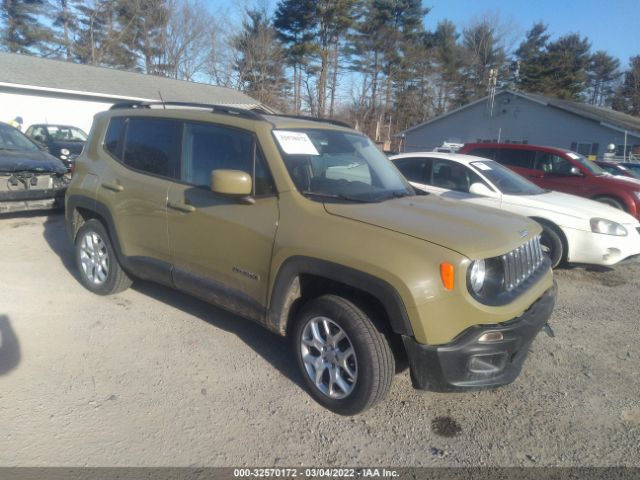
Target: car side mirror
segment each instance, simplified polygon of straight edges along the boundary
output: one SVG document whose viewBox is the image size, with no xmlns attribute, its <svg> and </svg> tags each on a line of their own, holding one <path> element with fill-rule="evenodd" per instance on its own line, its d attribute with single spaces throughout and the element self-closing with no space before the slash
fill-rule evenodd
<svg viewBox="0 0 640 480">
<path fill-rule="evenodd" d="M 495 198 L 499 197 L 499 195 L 484 184 L 478 182 L 472 184 L 469 189 L 469 193 L 480 196 Z"/>
<path fill-rule="evenodd" d="M 582 176 L 582 173 L 579 168 L 575 167 L 571 167 L 570 172 L 571 175 L 574 176 Z"/>
<path fill-rule="evenodd" d="M 226 169 L 220 169 L 211 171 L 211 191 L 217 194 L 222 195 L 236 197 L 240 198 L 247 197 L 252 194 L 252 180 L 250 175 L 243 171 Z"/>
</svg>

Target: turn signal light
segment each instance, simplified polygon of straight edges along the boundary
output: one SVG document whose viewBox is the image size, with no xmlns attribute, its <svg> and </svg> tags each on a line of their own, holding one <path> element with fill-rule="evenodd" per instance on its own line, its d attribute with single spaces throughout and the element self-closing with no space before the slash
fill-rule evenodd
<svg viewBox="0 0 640 480">
<path fill-rule="evenodd" d="M 441 279 L 443 284 L 445 288 L 449 290 L 453 290 L 454 286 L 454 267 L 451 263 L 444 262 L 440 264 L 440 269 Z"/>
</svg>

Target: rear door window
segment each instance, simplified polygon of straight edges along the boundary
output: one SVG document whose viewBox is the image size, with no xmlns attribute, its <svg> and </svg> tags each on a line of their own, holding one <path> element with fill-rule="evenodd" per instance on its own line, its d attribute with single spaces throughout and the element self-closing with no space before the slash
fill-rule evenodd
<svg viewBox="0 0 640 480">
<path fill-rule="evenodd" d="M 150 118 L 129 118 L 127 129 L 123 160 L 126 165 L 139 171 L 169 178 L 178 178 L 179 176 L 181 123 L 175 120 Z"/>
<path fill-rule="evenodd" d="M 431 166 L 431 160 L 423 157 L 413 157 L 411 158 L 403 158 L 395 161 L 394 164 L 407 179 L 407 180 L 424 184 L 429 183 Z"/>
<path fill-rule="evenodd" d="M 476 156 L 488 159 L 495 160 L 496 158 L 496 149 L 494 148 L 476 148 L 466 153 L 469 155 Z"/>
<path fill-rule="evenodd" d="M 532 169 L 534 164 L 535 150 L 530 150 L 509 148 L 500 149 L 500 154 L 497 161 L 502 164 L 514 167 Z"/>
</svg>

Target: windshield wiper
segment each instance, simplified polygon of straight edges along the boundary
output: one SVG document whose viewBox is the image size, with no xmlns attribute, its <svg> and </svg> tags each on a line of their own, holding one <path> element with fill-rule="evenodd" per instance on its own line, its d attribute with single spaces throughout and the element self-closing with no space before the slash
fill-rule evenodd
<svg viewBox="0 0 640 480">
<path fill-rule="evenodd" d="M 323 198 L 327 198 L 347 201 L 361 203 L 370 203 L 378 200 L 368 200 L 360 198 L 350 196 L 343 194 L 335 194 L 309 191 L 305 190 L 300 192 L 304 195 L 308 195 Z"/>
<path fill-rule="evenodd" d="M 421 194 L 425 195 L 429 195 L 429 192 L 423 192 L 415 188 L 415 192 L 421 192 L 419 193 L 412 193 L 407 191 L 403 192 L 394 191 L 392 192 L 388 192 L 388 194 L 384 196 L 376 198 L 375 201 L 382 201 L 391 199 L 396 198 L 403 198 L 412 196 L 416 196 Z"/>
</svg>

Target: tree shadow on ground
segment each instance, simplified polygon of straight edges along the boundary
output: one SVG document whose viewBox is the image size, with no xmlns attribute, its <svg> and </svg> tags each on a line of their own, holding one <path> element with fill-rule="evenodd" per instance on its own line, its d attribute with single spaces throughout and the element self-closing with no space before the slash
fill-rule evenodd
<svg viewBox="0 0 640 480">
<path fill-rule="evenodd" d="M 3 375 L 14 369 L 19 363 L 21 358 L 21 354 L 18 339 L 10 324 L 8 316 L 4 315 L 0 315 L 0 375 Z"/>
</svg>

